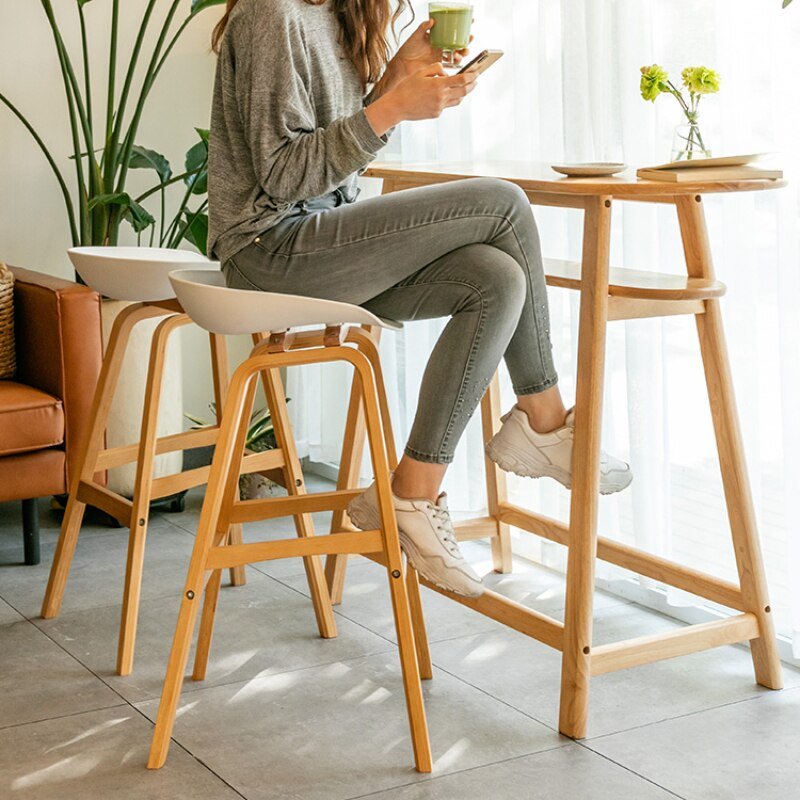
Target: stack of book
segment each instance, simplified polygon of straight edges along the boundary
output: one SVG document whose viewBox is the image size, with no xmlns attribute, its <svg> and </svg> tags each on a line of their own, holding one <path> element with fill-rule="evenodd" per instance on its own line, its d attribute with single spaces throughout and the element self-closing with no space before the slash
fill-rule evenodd
<svg viewBox="0 0 800 800">
<path fill-rule="evenodd" d="M 756 179 L 774 180 L 783 179 L 783 170 L 761 167 L 754 164 L 764 154 L 751 154 L 751 155 L 696 159 L 687 161 L 672 162 L 652 167 L 637 169 L 637 177 L 648 180 L 671 182 L 681 182 L 735 181 Z"/>
</svg>

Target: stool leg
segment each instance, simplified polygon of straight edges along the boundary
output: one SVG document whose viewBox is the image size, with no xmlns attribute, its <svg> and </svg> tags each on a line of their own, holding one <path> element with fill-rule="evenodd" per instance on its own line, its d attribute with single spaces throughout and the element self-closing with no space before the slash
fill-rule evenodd
<svg viewBox="0 0 800 800">
<path fill-rule="evenodd" d="M 357 487 L 366 439 L 366 431 L 359 383 L 354 379 L 352 383 L 344 434 L 342 451 L 339 468 L 337 490 L 345 490 Z M 326 577 L 334 606 L 342 603 L 348 555 L 334 555 L 327 556 L 325 567 Z M 358 328 L 351 328 L 348 334 L 348 340 L 356 342 L 360 350 L 365 353 L 373 365 L 380 369 L 380 361 L 376 346 L 380 339 L 382 329 L 365 325 Z M 345 529 L 346 511 L 340 510 L 333 513 L 330 532 L 335 533 Z M 397 464 L 396 454 L 394 459 L 390 459 L 390 466 L 393 471 Z M 372 346 L 372 352 L 365 351 L 365 346 Z M 386 441 L 394 444 L 394 438 Z"/>
<path fill-rule="evenodd" d="M 229 364 L 226 337 L 210 332 L 211 360 L 217 422 L 220 425 L 229 382 Z M 242 586 L 246 584 L 245 566 L 238 566 L 230 569 L 230 580 L 232 586 Z M 228 542 L 233 545 L 242 543 L 242 526 L 237 524 L 231 526 Z"/>
<path fill-rule="evenodd" d="M 206 677 L 210 654 L 214 623 L 218 604 L 221 584 L 222 570 L 215 570 L 209 580 L 206 587 L 198 637 L 195 653 L 195 657 L 192 677 L 192 681 L 203 681 Z"/>
<path fill-rule="evenodd" d="M 139 610 L 147 528 L 150 507 L 154 466 L 158 433 L 158 418 L 167 346 L 173 332 L 190 321 L 187 315 L 177 315 L 168 318 L 159 324 L 152 340 L 149 367 L 144 393 L 144 402 L 131 513 L 130 528 L 117 657 L 117 673 L 123 677 L 132 672 Z"/>
<path fill-rule="evenodd" d="M 367 357 L 372 367 L 379 405 L 389 468 L 390 472 L 394 471 L 399 463 L 380 356 L 378 348 L 378 338 L 375 332 L 371 333 L 363 328 L 357 328 L 350 331 L 349 338 L 357 343 L 360 351 Z M 429 680 L 433 678 L 432 665 L 424 617 L 424 610 L 420 595 L 420 586 L 418 573 L 406 558 L 406 579 L 415 644 L 422 679 Z M 341 573 L 342 579 L 341 584 L 343 589 L 345 572 L 342 568 Z"/>
<path fill-rule="evenodd" d="M 593 618 L 594 575 L 597 544 L 597 519 L 600 467 L 600 449 L 607 312 L 611 206 L 610 198 L 588 198 L 585 214 L 577 378 L 576 411 L 573 463 L 577 466 L 573 473 L 564 627 L 559 731 L 573 738 L 585 738 L 587 727 Z"/>
<path fill-rule="evenodd" d="M 307 494 L 289 417 L 284 390 L 279 370 L 273 368 L 263 371 L 262 378 L 268 404 L 272 417 L 277 445 L 284 455 L 284 465 L 282 469 L 288 495 L 303 495 Z M 324 638 L 335 638 L 337 634 L 337 627 L 321 560 L 317 555 L 303 559 L 313 605 L 320 634 Z M 310 514 L 294 516 L 297 535 L 304 538 L 314 536 L 313 520 Z"/>
<path fill-rule="evenodd" d="M 760 637 L 749 642 L 757 682 L 767 688 L 780 689 L 783 685 L 782 671 L 768 595 L 766 578 L 740 428 L 719 300 L 705 300 L 705 313 L 695 317 L 716 438 L 724 491 L 743 598 L 747 610 L 758 618 Z M 701 198 L 682 196 L 676 200 L 688 272 L 691 277 L 714 278 L 714 272 Z"/>
<path fill-rule="evenodd" d="M 337 485 L 339 491 L 357 487 L 359 474 L 366 438 L 366 432 L 360 388 L 355 381 L 352 385 L 345 426 L 342 452 L 340 460 Z M 333 605 L 341 604 L 343 595 L 348 557 L 344 555 L 328 555 L 325 565 L 325 574 Z M 330 532 L 335 533 L 345 529 L 346 512 L 342 510 L 333 511 Z"/>
<path fill-rule="evenodd" d="M 496 520 L 497 534 L 490 539 L 491 543 L 494 571 L 505 574 L 512 572 L 512 550 L 509 525 L 500 520 L 499 504 L 507 500 L 507 485 L 505 473 L 485 455 L 485 468 L 488 514 Z M 499 428 L 500 410 L 500 392 L 499 377 L 495 375 L 481 402 L 482 431 L 485 445 L 493 437 Z"/>
<path fill-rule="evenodd" d="M 421 680 L 433 680 L 432 662 L 424 617 L 424 609 L 421 601 L 419 575 L 417 571 L 406 558 L 406 580 L 414 642 L 419 666 Z"/>
<path fill-rule="evenodd" d="M 238 587 L 246 585 L 247 580 L 244 566 L 238 566 L 229 569 L 231 586 Z M 243 532 L 241 524 L 234 524 L 230 526 L 228 534 L 228 543 L 231 545 L 243 544 Z"/>
<path fill-rule="evenodd" d="M 206 586 L 203 609 L 197 643 L 192 678 L 196 681 L 203 681 L 206 675 L 221 584 L 222 570 L 217 569 L 212 574 Z M 223 500 L 223 508 L 228 509 L 232 508 L 239 495 L 239 480 L 241 472 L 241 464 L 255 397 L 257 383 L 255 379 L 251 383 L 245 402 L 243 416 L 234 446 L 234 458 L 233 465 L 226 479 Z M 241 530 L 241 525 L 230 525 L 227 532 L 217 529 L 214 546 L 221 545 L 225 540 L 229 544 L 236 544 L 241 542 L 232 542 L 230 534 L 235 527 Z"/>
<path fill-rule="evenodd" d="M 91 481 L 95 473 L 98 456 L 103 446 L 105 428 L 131 331 L 140 320 L 153 316 L 153 312 L 137 303 L 125 309 L 117 316 L 111 333 L 95 391 L 90 414 L 91 426 L 80 446 L 80 454 L 73 472 L 69 477 L 69 496 L 41 610 L 41 616 L 47 620 L 59 614 L 67 581 L 85 510 L 85 503 L 78 500 L 80 481 Z"/>
<path fill-rule="evenodd" d="M 432 771 L 432 759 L 414 637 L 406 583 L 402 578 L 403 566 L 390 483 L 388 464 L 382 432 L 380 415 L 374 381 L 368 362 L 354 360 L 361 386 L 373 467 L 375 475 L 381 517 L 383 541 L 387 562 L 387 571 L 392 602 L 415 760 L 417 770 L 426 773 Z"/>
<path fill-rule="evenodd" d="M 241 428 L 247 424 L 255 386 L 255 376 L 239 370 L 234 377 L 225 411 L 225 416 L 217 443 L 186 581 L 163 687 L 147 766 L 151 769 L 159 769 L 166 760 L 192 637 L 207 570 L 206 566 L 209 552 L 216 538 L 220 517 L 230 511 L 224 503 L 227 486 L 231 472 L 238 470 L 242 452 L 236 447 Z"/>
</svg>

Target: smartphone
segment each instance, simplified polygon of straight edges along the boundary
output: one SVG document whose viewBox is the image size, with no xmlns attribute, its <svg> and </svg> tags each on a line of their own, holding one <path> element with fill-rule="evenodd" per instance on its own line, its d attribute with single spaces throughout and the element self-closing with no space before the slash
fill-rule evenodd
<svg viewBox="0 0 800 800">
<path fill-rule="evenodd" d="M 460 70 L 458 74 L 462 74 L 468 72 L 474 72 L 479 75 L 486 71 L 504 55 L 504 51 L 500 50 L 484 50 L 465 66 Z"/>
</svg>

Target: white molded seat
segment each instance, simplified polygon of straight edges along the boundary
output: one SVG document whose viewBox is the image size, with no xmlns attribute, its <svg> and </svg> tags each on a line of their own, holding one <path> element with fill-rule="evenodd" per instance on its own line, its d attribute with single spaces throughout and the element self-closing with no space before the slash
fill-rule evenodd
<svg viewBox="0 0 800 800">
<path fill-rule="evenodd" d="M 196 324 L 212 333 L 234 335 L 281 331 L 300 326 L 315 325 L 363 324 L 398 330 L 403 327 L 399 323 L 379 318 L 362 307 L 346 303 L 303 296 L 251 290 L 232 289 L 227 287 L 222 271 L 179 270 L 171 273 L 169 277 L 180 304 Z"/>
<path fill-rule="evenodd" d="M 78 273 L 89 287 L 111 299 L 139 302 L 153 302 L 174 299 L 175 293 L 169 280 L 169 273 L 179 267 L 197 270 L 219 270 L 219 263 L 208 259 L 200 254 L 187 251 L 163 248 L 133 247 L 93 247 L 73 247 L 68 252 L 73 265 Z"/>
</svg>

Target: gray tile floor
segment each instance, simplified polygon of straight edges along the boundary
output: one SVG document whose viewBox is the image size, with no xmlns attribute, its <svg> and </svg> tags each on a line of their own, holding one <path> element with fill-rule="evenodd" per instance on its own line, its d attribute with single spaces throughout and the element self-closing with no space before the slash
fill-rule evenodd
<svg viewBox="0 0 800 800">
<path fill-rule="evenodd" d="M 424 687 L 436 766 L 431 777 L 413 771 L 384 572 L 365 560 L 352 561 L 344 604 L 338 610 L 339 638 L 325 642 L 317 637 L 301 563 L 290 561 L 250 566 L 247 587 L 223 590 L 208 678 L 202 683 L 186 682 L 169 759 L 162 771 L 149 772 L 144 767 L 164 669 L 201 500 L 195 492 L 182 515 L 156 514 L 151 521 L 135 670 L 127 679 L 113 673 L 126 532 L 89 524 L 83 529 L 61 617 L 46 622 L 37 616 L 60 520 L 42 503 L 43 564 L 37 568 L 22 566 L 18 505 L 0 504 L 0 797 L 28 800 L 234 798 L 253 800 L 394 800 L 661 799 L 713 800 L 745 797 L 764 800 L 800 798 L 800 673 L 786 669 L 786 691 L 771 693 L 754 686 L 748 652 L 729 647 L 606 676 L 594 681 L 589 738 L 577 745 L 557 734 L 559 654 L 433 593 L 424 593 L 436 677 Z M 563 580 L 553 573 L 519 562 L 514 575 L 489 577 L 494 589 L 556 617 L 563 612 Z M 599 592 L 596 605 L 596 638 L 605 641 L 670 628 L 675 622 Z M 248 526 L 247 538 L 277 537 L 286 526 L 275 522 Z M 469 558 L 488 571 L 489 548 L 474 542 L 467 546 Z"/>
</svg>

